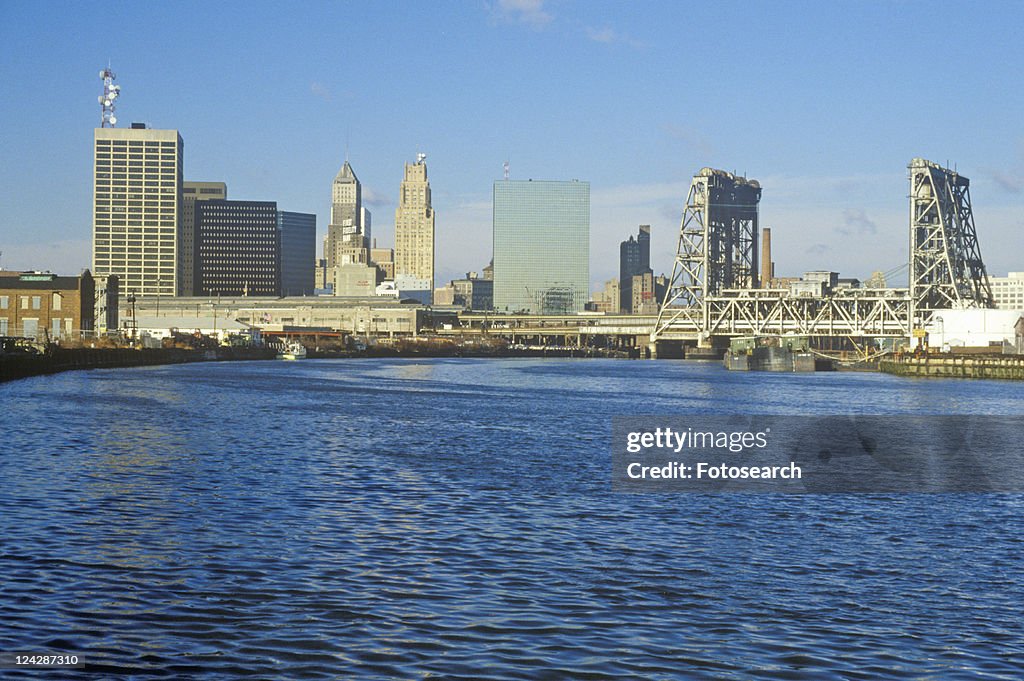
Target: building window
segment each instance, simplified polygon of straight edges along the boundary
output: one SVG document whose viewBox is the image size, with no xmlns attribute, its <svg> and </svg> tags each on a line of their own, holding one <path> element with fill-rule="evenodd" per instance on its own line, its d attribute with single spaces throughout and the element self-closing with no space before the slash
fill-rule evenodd
<svg viewBox="0 0 1024 681">
<path fill-rule="evenodd" d="M 41 309 L 41 296 L 32 296 L 32 309 L 38 310 Z"/>
<path fill-rule="evenodd" d="M 9 297 L 7 296 L 0 296 L 0 309 L 7 309 L 9 305 Z"/>
<path fill-rule="evenodd" d="M 62 300 L 62 295 L 58 293 L 53 293 L 52 308 L 54 310 L 61 310 Z"/>
<path fill-rule="evenodd" d="M 29 309 L 29 297 L 27 296 L 22 296 L 20 297 L 21 305 L 21 309 L 25 310 Z"/>
<path fill-rule="evenodd" d="M 0 336 L 6 336 L 8 332 L 8 318 L 0 318 Z"/>
</svg>

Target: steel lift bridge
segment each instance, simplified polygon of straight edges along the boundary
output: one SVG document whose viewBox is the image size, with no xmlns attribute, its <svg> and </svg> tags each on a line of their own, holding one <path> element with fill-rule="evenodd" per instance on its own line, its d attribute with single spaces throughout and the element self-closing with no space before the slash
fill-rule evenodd
<svg viewBox="0 0 1024 681">
<path fill-rule="evenodd" d="M 848 339 L 867 355 L 878 338 L 909 339 L 928 324 L 937 310 L 967 307 L 993 307 L 991 288 L 979 250 L 969 194 L 969 179 L 933 162 L 917 158 L 910 163 L 909 288 L 857 288 L 836 290 L 824 296 L 793 295 L 789 289 L 769 289 L 770 281 L 758 281 L 758 207 L 762 189 L 756 181 L 706 167 L 693 177 L 682 218 L 677 252 L 666 296 L 650 339 L 653 346 L 660 341 L 682 341 L 704 347 L 722 346 L 733 336 L 798 334 L 812 337 Z"/>
</svg>

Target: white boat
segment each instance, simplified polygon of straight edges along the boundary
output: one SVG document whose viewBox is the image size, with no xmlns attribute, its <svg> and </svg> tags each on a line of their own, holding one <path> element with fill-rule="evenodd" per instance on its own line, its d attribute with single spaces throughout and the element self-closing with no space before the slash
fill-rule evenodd
<svg viewBox="0 0 1024 681">
<path fill-rule="evenodd" d="M 294 360 L 305 359 L 307 356 L 307 352 L 305 346 L 297 342 L 291 342 L 286 345 L 284 349 L 278 352 L 277 359 Z"/>
</svg>

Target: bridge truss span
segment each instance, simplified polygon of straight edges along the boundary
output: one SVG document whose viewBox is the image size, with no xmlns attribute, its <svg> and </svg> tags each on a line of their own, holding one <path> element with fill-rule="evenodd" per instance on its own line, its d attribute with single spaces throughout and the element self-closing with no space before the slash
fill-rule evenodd
<svg viewBox="0 0 1024 681">
<path fill-rule="evenodd" d="M 970 200 L 969 179 L 955 171 L 917 157 L 910 162 L 910 236 L 909 288 L 836 288 L 835 281 L 808 295 L 800 285 L 787 289 L 759 288 L 774 283 L 757 281 L 758 204 L 761 196 L 760 183 L 707 167 L 694 176 L 682 218 L 673 276 L 649 340 L 695 341 L 703 347 L 734 335 L 797 335 L 857 339 L 918 337 L 939 309 L 993 307 L 992 290 L 980 252 Z"/>
<path fill-rule="evenodd" d="M 906 289 L 849 289 L 824 297 L 797 297 L 784 290 L 736 290 L 708 299 L 708 323 L 704 333 L 711 336 L 756 335 L 778 335 L 793 334 L 822 337 L 906 337 L 910 334 L 909 319 L 909 296 Z"/>
</svg>

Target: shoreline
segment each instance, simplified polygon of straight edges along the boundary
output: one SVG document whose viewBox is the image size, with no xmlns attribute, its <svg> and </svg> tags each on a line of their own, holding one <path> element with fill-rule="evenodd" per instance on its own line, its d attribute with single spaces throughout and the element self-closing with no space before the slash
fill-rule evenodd
<svg viewBox="0 0 1024 681">
<path fill-rule="evenodd" d="M 276 360 L 277 351 L 270 348 L 252 348 L 223 347 L 215 349 L 156 348 L 56 348 L 44 354 L 12 353 L 0 355 L 0 383 L 68 371 L 104 368 L 123 368 L 217 361 L 249 361 Z M 308 358 L 302 361 L 325 359 L 426 358 L 498 358 L 521 357 L 550 358 L 594 358 L 633 359 L 627 353 L 590 348 L 574 349 L 509 349 L 493 350 L 428 347 L 418 348 L 399 348 L 384 346 L 376 346 L 356 351 L 334 351 L 310 350 Z"/>
<path fill-rule="evenodd" d="M 0 354 L 0 383 L 68 371 L 102 368 L 122 368 L 216 361 L 252 361 L 275 360 L 278 352 L 270 348 L 221 347 L 214 349 L 164 348 L 58 348 L 42 354 L 18 353 Z M 596 348 L 536 347 L 472 348 L 430 345 L 401 347 L 378 345 L 356 350 L 310 349 L 308 360 L 331 359 L 430 358 L 593 358 L 635 360 L 640 358 L 634 353 Z M 880 361 L 876 366 L 838 367 L 838 371 L 852 371 L 889 374 L 903 378 L 942 378 L 1024 380 L 1024 357 L 966 357 L 908 357 Z"/>
<path fill-rule="evenodd" d="M 0 383 L 36 376 L 60 373 L 67 371 L 103 368 L 118 368 L 166 365 L 210 361 L 234 361 L 275 359 L 276 352 L 268 348 L 234 348 L 226 347 L 213 350 L 197 350 L 178 348 L 55 348 L 43 354 L 11 353 L 0 355 Z"/>
</svg>

